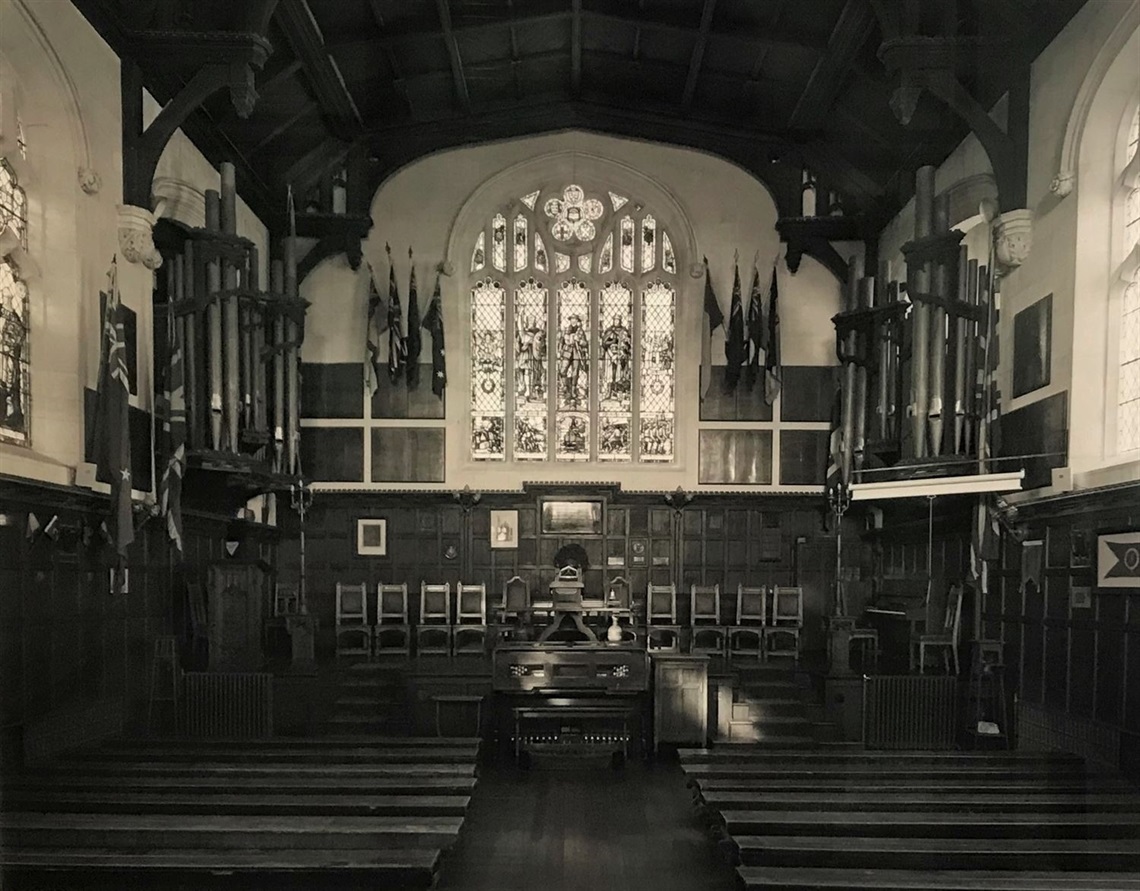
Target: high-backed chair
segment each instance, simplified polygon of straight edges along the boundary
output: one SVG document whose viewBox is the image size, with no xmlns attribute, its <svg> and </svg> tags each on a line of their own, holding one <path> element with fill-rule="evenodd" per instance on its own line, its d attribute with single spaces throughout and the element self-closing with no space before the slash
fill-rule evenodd
<svg viewBox="0 0 1140 891">
<path fill-rule="evenodd" d="M 368 619 L 366 584 L 350 584 L 338 582 L 336 586 L 336 617 L 335 624 L 336 656 L 363 656 L 367 658 L 371 657 L 372 629 Z"/>
<path fill-rule="evenodd" d="M 926 650 L 930 648 L 941 650 L 943 654 L 944 666 L 949 673 L 952 663 L 954 676 L 959 675 L 958 645 L 959 641 L 963 590 L 961 585 L 955 584 L 949 588 L 941 629 L 935 632 L 920 634 L 917 639 L 918 667 L 920 674 L 925 670 Z"/>
<path fill-rule="evenodd" d="M 677 597 L 675 584 L 659 585 L 649 584 L 647 588 L 646 606 L 647 618 L 647 649 L 654 650 L 679 651 L 680 627 L 677 622 Z"/>
<path fill-rule="evenodd" d="M 485 583 L 467 584 L 460 582 L 457 586 L 456 622 L 452 627 L 452 648 L 454 654 L 467 653 L 483 654 L 486 650 L 487 622 L 487 596 Z"/>
<path fill-rule="evenodd" d="M 451 583 L 431 584 L 424 582 L 421 586 L 419 621 L 416 628 L 416 655 L 438 654 L 450 655 L 452 626 L 451 621 Z"/>
<path fill-rule="evenodd" d="M 719 584 L 708 586 L 692 584 L 690 592 L 690 624 L 692 636 L 691 651 L 696 654 L 723 655 L 727 637 L 727 627 L 721 623 Z"/>
<path fill-rule="evenodd" d="M 499 618 L 504 623 L 511 621 L 526 621 L 530 606 L 530 594 L 525 580 L 516 574 L 505 582 L 503 594 L 503 603 Z"/>
<path fill-rule="evenodd" d="M 803 595 L 801 587 L 773 586 L 772 591 L 772 610 L 769 623 L 764 629 L 764 659 L 774 656 L 789 656 L 798 661 L 800 656 L 801 636 L 803 625 Z"/>
<path fill-rule="evenodd" d="M 377 586 L 376 624 L 373 632 L 374 650 L 377 656 L 386 653 L 410 655 L 411 649 L 411 630 L 407 584 L 381 584 Z"/>
<path fill-rule="evenodd" d="M 299 610 L 299 591 L 296 585 L 277 583 L 274 589 L 274 606 L 273 615 L 277 617 L 297 614 Z"/>
<path fill-rule="evenodd" d="M 768 592 L 765 586 L 752 587 L 742 585 L 738 585 L 735 619 L 735 624 L 729 627 L 727 633 L 727 654 L 729 658 L 736 656 L 755 656 L 760 660 L 764 650 L 764 629 L 767 624 L 768 610 Z"/>
</svg>

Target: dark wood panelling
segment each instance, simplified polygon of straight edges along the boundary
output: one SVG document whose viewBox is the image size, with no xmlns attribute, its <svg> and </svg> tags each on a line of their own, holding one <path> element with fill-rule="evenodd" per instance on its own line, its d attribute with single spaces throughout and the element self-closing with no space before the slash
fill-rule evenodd
<svg viewBox="0 0 1140 891">
<path fill-rule="evenodd" d="M 421 363 L 418 387 L 409 388 L 405 376 L 401 376 L 397 382 L 393 383 L 388 375 L 382 371 L 376 392 L 372 395 L 372 417 L 387 419 L 441 419 L 445 417 L 445 407 L 446 389 L 444 398 L 437 397 L 432 390 L 432 367 L 430 363 L 425 364 Z"/>
<path fill-rule="evenodd" d="M 303 418 L 335 418 L 354 419 L 363 417 L 363 364 L 359 362 L 349 363 L 304 363 L 302 367 L 301 412 Z"/>
<path fill-rule="evenodd" d="M 785 366 L 782 370 L 783 374 L 781 392 L 781 417 L 782 421 L 830 422 L 833 400 L 837 384 L 836 380 L 837 368 L 828 366 Z"/>
<path fill-rule="evenodd" d="M 771 421 L 773 417 L 773 407 L 766 402 L 764 396 L 763 369 L 760 373 L 754 386 L 748 387 L 747 375 L 742 375 L 736 387 L 730 390 L 725 387 L 725 366 L 714 365 L 711 370 L 712 374 L 708 393 L 700 402 L 700 411 L 699 416 L 701 421 Z"/>
<path fill-rule="evenodd" d="M 701 430 L 699 434 L 699 483 L 704 484 L 739 484 L 762 485 L 770 484 L 772 480 L 772 433 L 766 430 Z"/>
<path fill-rule="evenodd" d="M 363 482 L 363 428 L 317 428 L 307 427 L 301 429 L 301 464 L 305 477 L 310 480 L 326 482 Z"/>
<path fill-rule="evenodd" d="M 1004 415 L 1001 421 L 1001 457 L 1034 456 L 1023 460 L 1026 473 L 1023 488 L 1028 489 L 1046 486 L 1051 483 L 1051 469 L 1066 466 L 1068 435 L 1067 392 L 1061 392 Z"/>
<path fill-rule="evenodd" d="M 372 482 L 443 482 L 445 473 L 445 428 L 373 428 L 371 432 L 372 466 Z"/>
<path fill-rule="evenodd" d="M 782 430 L 780 436 L 780 481 L 782 485 L 824 485 L 829 452 L 829 439 L 830 435 L 828 431 Z"/>
</svg>

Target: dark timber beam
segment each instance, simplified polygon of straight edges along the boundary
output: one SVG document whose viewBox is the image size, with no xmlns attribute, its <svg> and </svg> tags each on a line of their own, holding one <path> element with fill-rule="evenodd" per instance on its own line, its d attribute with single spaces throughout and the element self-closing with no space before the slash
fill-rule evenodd
<svg viewBox="0 0 1140 891">
<path fill-rule="evenodd" d="M 461 107 L 466 113 L 470 113 L 471 107 L 471 102 L 467 83 L 457 40 L 453 30 L 449 0 L 436 0 L 437 9 L 439 14 L 442 30 L 442 34 L 447 50 L 457 98 Z"/>
<path fill-rule="evenodd" d="M 572 0 L 571 35 L 571 88 L 572 94 L 575 98 L 579 97 L 581 86 L 582 56 L 582 7 L 581 0 Z"/>
<path fill-rule="evenodd" d="M 875 17 L 868 0 L 847 0 L 834 27 L 825 52 L 817 62 L 791 116 L 789 125 L 794 128 L 817 128 L 823 124 L 851 69 L 852 64 L 874 29 Z"/>
<path fill-rule="evenodd" d="M 699 30 L 693 48 L 690 60 L 689 67 L 681 102 L 682 108 L 687 109 L 691 106 L 695 92 L 705 51 L 707 46 L 717 0 L 705 0 L 703 5 Z"/>
<path fill-rule="evenodd" d="M 250 148 L 248 154 L 252 156 L 257 154 L 306 116 L 313 115 L 319 111 L 319 107 L 313 100 L 304 103 L 293 113 L 281 121 L 276 125 L 255 144 Z"/>
<path fill-rule="evenodd" d="M 295 55 L 302 63 L 317 100 L 335 128 L 343 135 L 355 134 L 361 126 L 361 118 L 356 105 L 334 61 L 329 55 L 319 28 L 306 0 L 278 0 L 278 20 Z"/>
</svg>

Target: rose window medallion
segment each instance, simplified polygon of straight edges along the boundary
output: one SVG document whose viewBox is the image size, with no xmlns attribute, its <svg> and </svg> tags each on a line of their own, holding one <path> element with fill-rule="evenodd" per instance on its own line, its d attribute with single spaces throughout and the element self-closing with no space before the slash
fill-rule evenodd
<svg viewBox="0 0 1140 891">
<path fill-rule="evenodd" d="M 603 215 L 604 209 L 602 203 L 594 198 L 586 199 L 583 189 L 577 185 L 571 184 L 566 187 L 561 198 L 551 198 L 544 205 L 545 214 L 554 221 L 551 226 L 551 234 L 558 241 L 565 242 L 575 238 L 582 242 L 592 241 L 596 235 L 595 221 Z"/>
</svg>

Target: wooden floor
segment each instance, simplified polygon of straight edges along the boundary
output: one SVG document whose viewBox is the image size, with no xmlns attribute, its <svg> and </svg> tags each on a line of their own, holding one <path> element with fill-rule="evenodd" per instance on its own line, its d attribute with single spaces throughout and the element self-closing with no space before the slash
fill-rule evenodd
<svg viewBox="0 0 1140 891">
<path fill-rule="evenodd" d="M 510 888 L 546 891 L 734 891 L 734 872 L 722 859 L 692 816 L 691 795 L 678 765 L 633 762 L 620 771 L 598 768 L 579 771 L 535 768 L 527 772 L 489 769 L 481 774 L 460 840 L 444 862 L 439 891 L 505 891 Z"/>
</svg>

